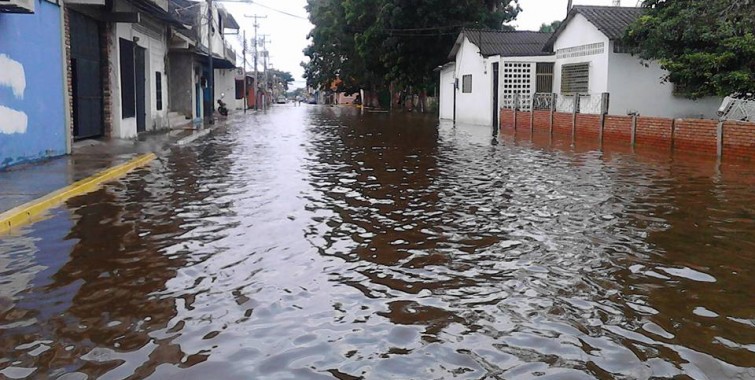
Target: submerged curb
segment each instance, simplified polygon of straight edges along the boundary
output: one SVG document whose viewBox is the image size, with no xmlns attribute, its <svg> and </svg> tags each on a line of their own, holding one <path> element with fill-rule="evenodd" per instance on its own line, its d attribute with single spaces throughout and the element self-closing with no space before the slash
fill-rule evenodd
<svg viewBox="0 0 755 380">
<path fill-rule="evenodd" d="M 211 127 L 192 134 L 176 141 L 176 145 L 182 146 L 193 142 L 198 139 L 207 135 L 213 130 L 217 127 Z"/>
<path fill-rule="evenodd" d="M 6 234 L 23 225 L 30 224 L 40 219 L 40 216 L 46 211 L 61 204 L 72 197 L 84 194 L 98 189 L 101 184 L 108 182 L 121 176 L 136 168 L 146 165 L 156 158 L 155 153 L 148 153 L 137 157 L 125 163 L 110 168 L 39 198 L 16 207 L 0 214 L 0 235 Z"/>
</svg>

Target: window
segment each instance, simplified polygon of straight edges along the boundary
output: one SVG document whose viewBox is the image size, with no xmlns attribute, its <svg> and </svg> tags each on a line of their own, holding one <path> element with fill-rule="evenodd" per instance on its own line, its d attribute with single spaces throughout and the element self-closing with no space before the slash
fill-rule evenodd
<svg viewBox="0 0 755 380">
<path fill-rule="evenodd" d="M 162 84 L 162 75 L 160 72 L 156 72 L 156 82 L 155 80 L 156 86 L 155 84 L 156 90 L 156 109 L 158 110 L 162 110 L 163 108 Z"/>
<path fill-rule="evenodd" d="M 536 68 L 536 93 L 553 93 L 553 85 L 554 63 L 537 63 Z"/>
<path fill-rule="evenodd" d="M 121 96 L 121 103 L 122 117 L 127 118 L 136 116 L 135 77 L 134 50 L 134 43 L 125 39 L 119 39 L 120 55 Z"/>
<path fill-rule="evenodd" d="M 561 94 L 589 93 L 589 63 L 582 63 L 580 64 L 571 64 L 562 66 L 561 85 Z"/>
<path fill-rule="evenodd" d="M 244 80 L 242 79 L 238 79 L 236 80 L 235 81 L 235 99 L 243 99 L 244 97 Z"/>
<path fill-rule="evenodd" d="M 462 92 L 465 93 L 471 93 L 472 91 L 472 75 L 463 75 L 462 80 Z"/>
</svg>

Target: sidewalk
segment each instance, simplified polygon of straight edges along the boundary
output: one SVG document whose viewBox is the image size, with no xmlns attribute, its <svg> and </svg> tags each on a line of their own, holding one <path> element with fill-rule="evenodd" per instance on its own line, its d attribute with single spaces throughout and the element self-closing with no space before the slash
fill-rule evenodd
<svg viewBox="0 0 755 380">
<path fill-rule="evenodd" d="M 114 166 L 125 163 L 144 153 L 154 153 L 159 155 L 182 139 L 191 138 L 195 135 L 225 124 L 222 120 L 212 126 L 196 130 L 169 130 L 141 135 L 135 140 L 108 139 L 104 140 L 85 140 L 74 143 L 72 148 L 73 154 L 41 162 L 16 166 L 0 172 L 0 214 L 15 207 L 39 198 L 73 183 L 96 174 Z"/>
</svg>

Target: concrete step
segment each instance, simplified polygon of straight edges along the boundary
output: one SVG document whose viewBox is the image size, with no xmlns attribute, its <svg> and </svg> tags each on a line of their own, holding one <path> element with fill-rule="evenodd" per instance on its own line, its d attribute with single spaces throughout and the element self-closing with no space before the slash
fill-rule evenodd
<svg viewBox="0 0 755 380">
<path fill-rule="evenodd" d="M 187 119 L 184 115 L 176 113 L 169 113 L 169 117 L 168 120 L 170 128 L 175 129 L 182 128 L 192 123 L 192 119 Z"/>
</svg>

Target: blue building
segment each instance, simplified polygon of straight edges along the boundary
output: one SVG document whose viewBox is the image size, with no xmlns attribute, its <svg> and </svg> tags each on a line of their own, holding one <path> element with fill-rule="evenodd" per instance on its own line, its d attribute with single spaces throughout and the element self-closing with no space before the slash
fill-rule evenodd
<svg viewBox="0 0 755 380">
<path fill-rule="evenodd" d="M 10 5 L 0 2 L 0 169 L 16 164 L 35 161 L 66 154 L 69 150 L 66 116 L 66 97 L 64 71 L 62 5 L 44 0 L 13 0 Z"/>
</svg>

